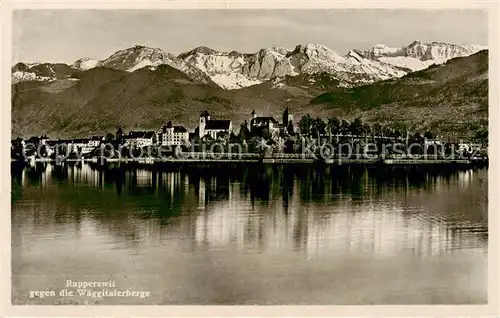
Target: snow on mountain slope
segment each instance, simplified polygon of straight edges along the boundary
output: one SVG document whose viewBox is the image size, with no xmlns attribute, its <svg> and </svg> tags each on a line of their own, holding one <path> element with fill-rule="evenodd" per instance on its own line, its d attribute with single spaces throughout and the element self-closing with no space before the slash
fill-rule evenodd
<svg viewBox="0 0 500 318">
<path fill-rule="evenodd" d="M 12 83 L 27 81 L 45 81 L 58 79 L 69 78 L 75 70 L 71 67 L 65 64 L 61 63 L 17 63 L 12 69 Z"/>
<path fill-rule="evenodd" d="M 119 51 L 99 63 L 100 66 L 126 71 L 132 72 L 142 68 L 147 67 L 150 69 L 154 69 L 159 65 L 165 64 L 175 68 L 185 73 L 193 79 L 205 83 L 211 82 L 210 78 L 198 69 L 188 64 L 174 55 L 158 48 L 153 48 L 137 45 L 134 47 Z"/>
<path fill-rule="evenodd" d="M 228 89 L 237 89 L 254 85 L 263 83 L 262 81 L 250 79 L 239 73 L 233 73 L 229 74 L 216 74 L 211 77 L 212 81 L 223 88 Z"/>
<path fill-rule="evenodd" d="M 12 83 L 14 84 L 19 82 L 34 81 L 47 81 L 52 79 L 51 77 L 41 76 L 38 75 L 33 72 L 21 71 L 16 71 L 12 73 Z"/>
<path fill-rule="evenodd" d="M 437 63 L 437 61 L 430 60 L 424 61 L 411 57 L 399 56 L 394 57 L 379 57 L 377 60 L 381 62 L 399 67 L 408 69 L 411 71 L 416 71 L 421 70 L 427 68 L 431 65 Z"/>
<path fill-rule="evenodd" d="M 396 53 L 399 49 L 400 48 L 391 48 L 383 44 L 376 44 L 368 51 L 364 52 L 365 56 L 370 59 L 374 59 L 381 56 L 385 56 Z"/>
<path fill-rule="evenodd" d="M 132 72 L 139 69 L 146 67 L 150 67 L 150 69 L 154 69 L 157 66 L 163 63 L 163 61 L 152 62 L 152 61 L 148 59 L 143 59 L 145 60 L 140 61 L 136 64 L 127 70 L 127 71 Z"/>
<path fill-rule="evenodd" d="M 370 49 L 362 53 L 366 58 L 399 67 L 408 69 L 410 71 L 416 71 L 424 69 L 433 64 L 441 64 L 452 58 L 468 56 L 486 48 L 486 46 L 474 45 L 464 45 L 452 44 L 441 42 L 436 42 L 424 43 L 420 41 L 414 41 L 408 45 L 400 48 L 390 48 L 382 44 L 377 44 Z"/>
<path fill-rule="evenodd" d="M 336 76 L 342 82 L 352 85 L 370 83 L 377 81 L 405 75 L 405 72 L 391 65 L 367 59 L 356 51 L 351 51 L 345 56 L 339 54 L 322 45 L 309 44 L 304 47 L 299 45 L 292 54 L 291 58 L 299 62 L 300 73 L 313 73 L 326 72 Z"/>
<path fill-rule="evenodd" d="M 179 55 L 178 57 L 209 75 L 214 82 L 227 89 L 235 89 L 260 83 L 271 79 L 287 76 L 295 76 L 302 73 L 309 74 L 327 72 L 339 79 L 344 86 L 368 83 L 389 78 L 402 76 L 407 73 L 395 66 L 365 58 L 360 54 L 354 51 L 345 56 L 339 54 L 323 45 L 313 44 L 299 45 L 292 51 L 279 47 L 266 48 L 254 53 L 248 54 L 237 52 L 220 52 L 203 47 Z"/>
<path fill-rule="evenodd" d="M 261 82 L 252 83 L 249 79 L 240 74 L 245 63 L 243 54 L 236 52 L 224 53 L 216 51 L 206 47 L 199 47 L 191 51 L 180 55 L 177 58 L 194 67 L 202 72 L 218 85 L 227 89 L 235 89 L 259 83 Z"/>
<path fill-rule="evenodd" d="M 252 54 L 246 54 L 234 51 L 230 52 L 219 52 L 215 50 L 204 47 L 199 47 L 191 51 L 178 55 L 181 59 L 205 73 L 211 78 L 213 82 L 226 89 L 236 89 L 261 83 L 266 80 L 274 76 L 283 76 L 293 73 L 291 65 L 280 65 L 280 61 L 284 61 L 286 50 L 282 48 L 275 48 L 263 49 L 256 53 Z"/>
<path fill-rule="evenodd" d="M 152 48 L 136 45 L 134 47 L 118 51 L 99 63 L 101 67 L 106 67 L 126 71 L 133 71 L 143 67 L 151 65 L 168 64 L 169 60 L 175 59 L 175 56 L 160 49 L 156 48 Z"/>
<path fill-rule="evenodd" d="M 99 61 L 91 58 L 85 57 L 87 58 L 82 58 L 74 62 L 72 65 L 73 68 L 83 70 L 88 70 L 96 67 L 99 65 Z"/>
</svg>

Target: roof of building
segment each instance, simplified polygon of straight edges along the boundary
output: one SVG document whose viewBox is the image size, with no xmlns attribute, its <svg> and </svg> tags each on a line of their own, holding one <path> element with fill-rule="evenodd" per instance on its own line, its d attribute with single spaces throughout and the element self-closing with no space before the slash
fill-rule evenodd
<svg viewBox="0 0 500 318">
<path fill-rule="evenodd" d="M 206 109 L 205 111 L 200 114 L 200 117 L 205 117 L 210 116 L 210 115 Z"/>
<path fill-rule="evenodd" d="M 205 130 L 228 130 L 230 127 L 231 121 L 229 120 L 208 120 L 205 126 Z"/>
<path fill-rule="evenodd" d="M 161 130 L 164 134 L 165 133 L 167 128 L 173 128 L 174 133 L 182 133 L 187 132 L 187 129 L 181 125 L 173 126 L 172 122 L 170 121 L 166 124 L 168 125 L 163 126 Z"/>
<path fill-rule="evenodd" d="M 153 131 L 130 131 L 128 135 L 126 137 L 127 139 L 146 138 L 152 138 L 155 134 L 155 132 Z"/>
<path fill-rule="evenodd" d="M 267 124 L 270 122 L 272 122 L 274 124 L 278 124 L 278 121 L 272 117 L 256 117 L 251 120 L 251 125 L 258 124 Z"/>
<path fill-rule="evenodd" d="M 61 143 L 59 140 L 47 140 L 46 143 L 46 145 L 50 146 L 54 146 Z"/>
<path fill-rule="evenodd" d="M 187 129 L 182 126 L 174 126 L 174 132 L 177 133 L 183 133 L 187 132 Z"/>
<path fill-rule="evenodd" d="M 85 138 L 77 138 L 75 139 L 69 140 L 70 143 L 89 143 L 87 142 L 91 139 Z"/>
</svg>

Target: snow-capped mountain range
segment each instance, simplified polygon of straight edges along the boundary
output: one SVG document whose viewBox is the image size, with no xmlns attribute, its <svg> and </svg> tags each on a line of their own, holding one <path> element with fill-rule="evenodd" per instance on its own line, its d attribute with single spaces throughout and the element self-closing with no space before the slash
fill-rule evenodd
<svg viewBox="0 0 500 318">
<path fill-rule="evenodd" d="M 424 69 L 433 64 L 441 64 L 452 58 L 468 56 L 482 50 L 487 49 L 487 46 L 473 45 L 461 45 L 438 42 L 424 43 L 420 41 L 415 41 L 410 44 L 401 48 L 391 48 L 383 44 L 377 44 L 362 54 L 371 60 L 375 60 L 395 66 L 406 68 L 412 71 L 416 71 Z"/>
<path fill-rule="evenodd" d="M 408 73 L 426 68 L 433 64 L 442 63 L 452 58 L 468 56 L 486 48 L 478 45 L 461 45 L 438 42 L 425 43 L 415 41 L 401 48 L 391 48 L 379 43 L 368 50 L 352 50 L 343 56 L 325 46 L 317 44 L 298 45 L 292 50 L 280 47 L 273 47 L 262 49 L 254 53 L 228 52 L 221 52 L 202 46 L 176 56 L 161 49 L 142 46 L 138 45 L 115 53 L 101 61 L 90 58 L 79 59 L 70 66 L 63 64 L 30 64 L 18 63 L 13 69 L 13 83 L 23 81 L 43 81 L 71 77 L 71 71 L 88 70 L 97 67 L 105 67 L 130 72 L 145 68 L 154 69 L 159 65 L 166 64 L 183 72 L 196 81 L 207 83 L 212 82 L 225 89 L 237 89 L 288 76 L 295 76 L 301 74 L 327 73 L 339 80 L 342 86 L 350 87 L 403 76 Z"/>
<path fill-rule="evenodd" d="M 237 52 L 220 52 L 206 48 L 198 48 L 186 53 L 179 55 L 181 59 L 201 70 L 220 86 L 227 89 L 235 89 L 261 83 L 271 79 L 298 75 L 302 73 L 328 73 L 340 80 L 342 84 L 347 86 L 368 83 L 400 76 L 407 74 L 404 70 L 385 63 L 364 58 L 359 52 L 351 51 L 346 55 L 341 55 L 323 45 L 308 44 L 306 45 L 299 45 L 292 51 L 279 47 L 266 48 L 252 54 L 245 54 Z"/>
</svg>

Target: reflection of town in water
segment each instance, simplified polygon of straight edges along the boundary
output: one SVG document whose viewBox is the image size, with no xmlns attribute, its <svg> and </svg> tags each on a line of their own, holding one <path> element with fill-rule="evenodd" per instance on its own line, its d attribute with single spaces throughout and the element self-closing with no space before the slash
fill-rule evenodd
<svg viewBox="0 0 500 318">
<path fill-rule="evenodd" d="M 364 254 L 379 258 L 405 252 L 418 256 L 435 255 L 456 249 L 485 248 L 487 244 L 487 170 L 417 167 L 413 168 L 336 166 L 293 166 L 267 165 L 189 167 L 183 166 L 154 169 L 150 167 L 94 167 L 88 164 L 72 164 L 56 165 L 41 163 L 33 167 L 12 170 L 13 186 L 13 235 L 23 236 L 33 232 L 50 236 L 59 231 L 76 233 L 80 238 L 96 233 L 109 235 L 112 242 L 131 244 L 137 248 L 160 244 L 165 240 L 178 240 L 191 252 L 232 248 L 248 251 L 273 252 L 287 251 L 313 258 L 325 255 Z"/>
</svg>

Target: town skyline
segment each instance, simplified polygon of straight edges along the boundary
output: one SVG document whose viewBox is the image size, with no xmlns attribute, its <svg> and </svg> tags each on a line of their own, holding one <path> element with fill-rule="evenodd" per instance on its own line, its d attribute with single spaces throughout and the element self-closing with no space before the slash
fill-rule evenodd
<svg viewBox="0 0 500 318">
<path fill-rule="evenodd" d="M 179 54 L 200 46 L 206 46 L 219 51 L 230 51 L 235 50 L 246 53 L 255 52 L 262 48 L 276 46 L 292 49 L 299 44 L 315 43 L 324 45 L 339 53 L 344 54 L 353 49 L 367 49 L 377 44 L 384 44 L 390 47 L 399 47 L 407 45 L 413 41 L 488 45 L 488 21 L 486 11 L 478 10 L 343 10 L 330 10 L 190 10 L 159 10 L 155 11 L 139 10 L 74 10 L 70 12 L 59 10 L 17 10 L 13 16 L 13 63 L 58 62 L 71 64 L 78 59 L 86 57 L 102 60 L 117 51 L 138 45 L 159 48 L 173 54 Z M 206 34 L 200 42 L 200 34 Z"/>
</svg>

